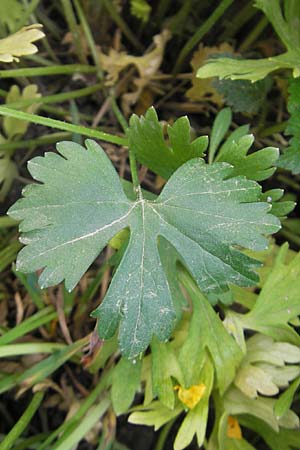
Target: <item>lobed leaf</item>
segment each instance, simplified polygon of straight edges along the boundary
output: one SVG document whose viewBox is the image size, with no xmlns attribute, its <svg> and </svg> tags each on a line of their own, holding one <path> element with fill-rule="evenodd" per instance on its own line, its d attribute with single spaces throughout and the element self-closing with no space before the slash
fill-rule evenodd
<svg viewBox="0 0 300 450">
<path fill-rule="evenodd" d="M 0 61 L 8 63 L 9 62 L 19 61 L 20 56 L 30 55 L 35 53 L 38 51 L 37 47 L 32 43 L 44 37 L 44 33 L 39 29 L 43 26 L 39 24 L 34 24 L 29 26 L 24 27 L 17 32 L 7 37 L 0 40 Z"/>
<path fill-rule="evenodd" d="M 289 263 L 285 263 L 288 246 L 283 245 L 277 257 L 276 262 L 262 289 L 254 306 L 250 312 L 243 316 L 242 320 L 244 327 L 259 331 L 272 337 L 277 340 L 280 334 L 278 333 L 288 333 L 290 327 L 288 324 L 289 321 L 300 315 L 300 302 L 299 298 L 300 280 L 300 254 L 297 254 Z"/>
<path fill-rule="evenodd" d="M 139 117 L 136 115 L 132 115 L 127 133 L 129 141 L 129 145 L 136 155 L 137 160 L 149 168 L 154 172 L 167 179 L 183 164 L 187 161 L 193 158 L 202 156 L 207 147 L 208 141 L 207 136 L 200 137 L 191 142 L 189 121 L 186 116 L 178 119 L 172 126 L 168 126 L 167 130 L 170 142 L 170 146 L 165 142 L 162 126 L 158 119 L 155 109 L 151 106 L 144 116 Z"/>
<path fill-rule="evenodd" d="M 44 157 L 36 157 L 29 162 L 28 168 L 33 178 L 42 183 L 27 186 L 23 192 L 24 198 L 19 200 L 9 211 L 9 215 L 20 221 L 21 240 L 26 246 L 20 252 L 17 262 L 18 270 L 29 273 L 44 268 L 39 280 L 40 287 L 47 287 L 65 280 L 66 288 L 71 290 L 113 236 L 123 229 L 129 227 L 130 235 L 128 246 L 112 280 L 110 287 L 100 307 L 93 314 L 99 318 L 98 331 L 103 340 L 113 337 L 120 323 L 119 340 L 123 355 L 133 358 L 145 349 L 154 335 L 160 340 L 165 340 L 170 336 L 176 318 L 170 287 L 160 256 L 157 242 L 159 237 L 166 239 L 180 255 L 183 263 L 194 277 L 204 293 L 228 291 L 228 284 L 251 286 L 257 282 L 258 277 L 254 270 L 258 262 L 240 252 L 239 247 L 261 250 L 267 247 L 267 240 L 264 235 L 277 231 L 280 226 L 278 219 L 269 214 L 270 205 L 259 202 L 260 188 L 256 183 L 241 177 L 230 178 L 233 168 L 221 162 L 207 166 L 201 158 L 192 159 L 178 169 L 170 179 L 157 199 L 152 201 L 144 198 L 141 191 L 134 202 L 125 195 L 118 175 L 104 152 L 95 141 L 86 140 L 87 149 L 72 142 L 63 142 L 56 145 L 60 154 L 46 153 Z"/>
</svg>

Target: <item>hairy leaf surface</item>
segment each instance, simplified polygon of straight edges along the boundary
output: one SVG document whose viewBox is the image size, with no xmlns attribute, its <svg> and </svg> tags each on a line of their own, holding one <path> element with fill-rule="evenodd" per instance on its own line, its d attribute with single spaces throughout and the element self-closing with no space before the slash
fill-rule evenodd
<svg viewBox="0 0 300 450">
<path fill-rule="evenodd" d="M 259 278 L 253 270 L 258 263 L 239 251 L 238 247 L 260 250 L 267 247 L 267 240 L 263 235 L 277 231 L 280 225 L 278 219 L 268 213 L 270 205 L 259 202 L 260 188 L 256 183 L 241 177 L 229 178 L 233 168 L 226 163 L 205 164 L 201 158 L 192 159 L 178 169 L 170 179 L 157 199 L 152 201 L 144 198 L 141 191 L 135 201 L 130 200 L 124 193 L 119 177 L 101 147 L 93 141 L 86 140 L 87 149 L 72 142 L 60 142 L 57 147 L 60 154 L 49 153 L 31 160 L 28 165 L 31 175 L 42 184 L 29 185 L 24 191 L 24 198 L 18 201 L 8 212 L 12 217 L 22 221 L 20 227 L 22 242 L 27 246 L 20 252 L 17 263 L 19 271 L 30 272 L 44 268 L 39 280 L 41 287 L 54 285 L 64 280 L 67 288 L 71 290 L 112 237 L 121 230 L 128 227 L 130 231 L 129 243 L 104 300 L 94 315 L 99 318 L 99 335 L 105 339 L 112 338 L 120 322 L 119 338 L 121 350 L 126 356 L 134 357 L 146 348 L 154 334 L 161 340 L 167 339 L 172 331 L 175 315 L 170 288 L 157 246 L 158 237 L 164 237 L 176 250 L 204 293 L 226 291 L 230 283 L 247 286 L 255 284 Z"/>
</svg>

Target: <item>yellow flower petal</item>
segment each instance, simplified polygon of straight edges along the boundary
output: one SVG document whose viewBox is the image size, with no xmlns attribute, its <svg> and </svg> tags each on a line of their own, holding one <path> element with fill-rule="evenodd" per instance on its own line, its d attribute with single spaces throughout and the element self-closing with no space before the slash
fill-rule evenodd
<svg viewBox="0 0 300 450">
<path fill-rule="evenodd" d="M 227 421 L 227 437 L 234 439 L 242 439 L 242 432 L 238 422 L 234 417 L 230 416 L 228 416 Z"/>
<path fill-rule="evenodd" d="M 179 385 L 175 386 L 174 389 L 178 391 L 178 397 L 182 403 L 184 403 L 189 409 L 193 409 L 199 402 L 205 393 L 206 387 L 203 383 L 199 383 L 201 384 L 191 386 L 187 389 L 186 389 Z"/>
</svg>

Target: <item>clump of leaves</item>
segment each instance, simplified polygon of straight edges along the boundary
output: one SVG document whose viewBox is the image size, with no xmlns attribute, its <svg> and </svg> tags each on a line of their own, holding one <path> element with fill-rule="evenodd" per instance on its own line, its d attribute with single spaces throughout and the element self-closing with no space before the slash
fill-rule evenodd
<svg viewBox="0 0 300 450">
<path fill-rule="evenodd" d="M 298 2 L 287 0 L 282 1 L 278 0 L 256 0 L 255 6 L 262 10 L 269 20 L 280 38 L 287 49 L 287 52 L 280 55 L 257 60 L 253 59 L 244 60 L 231 58 L 221 58 L 208 60 L 207 64 L 198 70 L 197 76 L 201 78 L 208 78 L 214 76 L 221 78 L 229 78 L 233 80 L 241 79 L 255 82 L 264 78 L 271 72 L 280 69 L 292 69 L 294 77 L 298 77 L 300 73 L 299 61 L 300 57 L 299 47 L 300 43 L 299 25 L 300 19 L 300 10 Z"/>
<path fill-rule="evenodd" d="M 42 25 L 38 24 L 34 24 L 29 26 L 24 27 L 17 32 L 7 37 L 0 40 L 0 61 L 6 63 L 15 62 L 13 61 L 19 62 L 19 57 L 36 53 L 39 49 L 32 43 L 44 37 L 46 35 L 41 31 Z"/>
<path fill-rule="evenodd" d="M 290 342 L 289 336 L 280 333 L 280 326 L 274 328 L 278 333 L 276 340 L 261 333 L 255 334 L 245 341 L 233 324 L 238 322 L 230 322 L 235 340 L 231 339 L 225 328 L 230 329 L 227 319 L 222 323 L 218 316 L 187 274 L 182 274 L 180 278 L 192 303 L 193 309 L 192 318 L 187 312 L 176 329 L 170 342 L 151 346 L 152 353 L 144 358 L 141 377 L 145 384 L 145 392 L 144 403 L 132 408 L 129 422 L 153 426 L 158 429 L 184 412 L 174 443 L 174 450 L 180 450 L 188 446 L 195 435 L 200 448 L 203 444 L 206 433 L 208 405 L 209 399 L 214 402 L 215 420 L 213 431 L 207 442 L 208 449 L 254 449 L 243 436 L 243 431 L 240 425 L 251 428 L 251 420 L 257 420 L 261 425 L 255 431 L 265 439 L 265 429 L 285 436 L 288 441 L 297 442 L 294 447 L 299 449 L 299 418 L 290 408 L 297 384 L 300 371 L 300 360 L 299 345 Z M 288 279 L 291 291 L 286 308 L 293 308 L 292 304 L 298 302 L 298 308 L 289 314 L 299 314 L 299 309 L 297 273 L 293 273 L 293 277 Z M 262 288 L 266 293 L 274 278 L 271 272 L 280 270 L 278 263 L 282 257 L 282 250 L 273 264 L 269 278 Z M 273 305 L 267 304 L 266 308 L 277 310 L 282 302 L 275 289 L 270 294 Z M 289 387 L 278 400 L 273 397 L 282 389 Z M 269 447 L 273 450 L 278 450 L 277 442 L 272 442 Z M 294 265 L 299 271 L 299 254 L 294 261 Z M 282 281 L 287 274 L 284 268 L 282 275 Z M 241 288 L 241 292 L 246 296 L 247 290 Z M 288 246 L 283 246 L 286 254 Z M 174 399 L 174 389 L 178 394 Z M 285 396 L 286 391 L 290 396 Z"/>
<path fill-rule="evenodd" d="M 166 270 L 161 258 L 158 245 L 160 239 L 166 239 L 178 253 L 182 262 L 188 269 L 204 293 L 215 293 L 227 291 L 229 283 L 244 286 L 254 285 L 258 279 L 255 269 L 257 262 L 240 251 L 241 247 L 258 251 L 267 247 L 267 241 L 264 235 L 276 232 L 280 226 L 279 220 L 270 214 L 270 205 L 260 201 L 261 189 L 257 183 L 237 174 L 233 167 L 221 161 L 207 166 L 202 158 L 193 158 L 194 154 L 189 154 L 190 160 L 184 164 L 180 161 L 158 198 L 150 200 L 138 189 L 136 199 L 132 200 L 128 198 L 114 169 L 104 152 L 95 142 L 87 140 L 87 149 L 71 142 L 60 143 L 57 147 L 60 154 L 48 153 L 29 162 L 28 168 L 32 176 L 43 184 L 27 186 L 24 190 L 24 198 L 20 200 L 10 209 L 9 214 L 20 222 L 21 240 L 27 246 L 20 252 L 17 263 L 19 271 L 30 272 L 44 268 L 39 280 L 41 287 L 51 286 L 65 280 L 67 289 L 72 290 L 93 261 L 112 237 L 124 228 L 130 228 L 130 239 L 104 300 L 94 314 L 99 320 L 98 329 L 100 337 L 107 340 L 114 335 L 119 325 L 119 336 L 120 348 L 124 355 L 133 358 L 146 349 L 154 335 L 161 341 L 168 339 L 174 326 L 176 315 Z M 142 129 L 139 129 L 138 119 L 134 119 L 128 134 L 132 143 L 135 135 L 141 151 L 147 153 L 149 143 L 154 144 L 145 136 L 153 131 L 153 126 L 142 119 Z M 187 143 L 187 124 L 184 118 L 169 134 L 180 137 L 179 142 Z M 156 138 L 161 142 L 161 134 L 155 132 Z M 173 149 L 166 147 L 165 152 L 173 153 Z"/>
</svg>

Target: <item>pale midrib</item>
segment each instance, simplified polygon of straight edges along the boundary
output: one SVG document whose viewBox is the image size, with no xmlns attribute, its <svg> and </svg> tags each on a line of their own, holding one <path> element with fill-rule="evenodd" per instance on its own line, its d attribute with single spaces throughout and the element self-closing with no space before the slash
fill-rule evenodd
<svg viewBox="0 0 300 450">
<path fill-rule="evenodd" d="M 161 220 L 161 221 L 165 223 L 169 226 L 174 228 L 184 236 L 191 241 L 197 245 L 198 245 L 202 252 L 214 257 L 221 261 L 224 265 L 230 268 L 235 271 L 238 275 L 249 280 L 251 279 L 247 277 L 247 276 L 239 272 L 232 266 L 228 263 L 214 254 L 210 253 L 206 250 L 198 243 L 185 234 L 180 230 L 163 218 L 155 208 L 149 204 L 148 203 L 149 206 L 153 211 Z M 166 239 L 168 240 L 167 236 Z"/>
<path fill-rule="evenodd" d="M 196 196 L 205 195 L 213 195 L 226 194 L 234 192 L 245 192 L 245 191 L 249 192 L 251 190 L 248 188 L 239 188 L 235 189 L 226 190 L 218 191 L 205 191 L 188 193 L 177 195 L 171 197 L 160 203 L 163 205 L 173 200 L 175 200 L 186 197 L 193 196 L 198 195 Z M 257 190 L 256 186 L 251 189 L 253 190 Z M 159 202 L 159 197 L 158 200 Z"/>
<path fill-rule="evenodd" d="M 182 210 L 192 211 L 196 214 L 198 214 L 210 217 L 216 218 L 227 219 L 231 221 L 232 222 L 228 222 L 220 223 L 211 227 L 211 229 L 213 229 L 222 226 L 228 225 L 232 225 L 249 224 L 258 225 L 258 223 L 256 222 L 251 221 L 247 220 L 238 220 L 234 217 L 227 216 L 214 213 L 209 213 L 199 210 L 191 208 L 184 207 L 176 205 L 167 205 L 166 208 L 176 208 Z M 274 224 L 266 222 L 262 222 L 264 223 L 259 223 L 259 225 L 264 225 L 269 226 L 274 225 Z M 157 205 L 161 205 L 158 202 Z"/>
<path fill-rule="evenodd" d="M 106 225 L 94 231 L 79 237 L 73 239 L 46 250 L 46 251 L 42 252 L 37 255 L 35 255 L 31 258 L 29 260 L 35 259 L 48 253 L 56 250 L 67 245 L 72 244 L 85 239 L 92 237 L 116 224 L 121 222 L 127 218 L 131 213 L 134 208 L 136 207 L 139 202 L 135 202 L 131 207 L 127 212 L 127 213 L 117 219 Z"/>
<path fill-rule="evenodd" d="M 102 200 L 104 201 L 77 201 L 59 204 L 53 204 L 34 206 L 30 206 L 30 211 L 35 210 L 43 209 L 60 208 L 64 208 L 68 206 L 85 205 L 90 205 L 111 204 L 124 204 L 129 205 L 130 203 L 125 200 L 126 201 L 124 201 Z M 19 212 L 27 211 L 29 210 L 28 206 L 23 208 L 19 208 L 12 212 L 20 213 Z"/>
<path fill-rule="evenodd" d="M 144 292 L 144 269 L 145 263 L 144 265 L 145 255 L 145 242 L 146 238 L 145 233 L 145 200 L 141 197 L 138 203 L 142 204 L 141 205 L 142 213 L 142 228 L 143 232 L 142 247 L 141 268 L 140 281 L 140 292 L 139 294 L 140 300 L 138 303 L 138 309 L 137 318 L 134 331 L 133 338 L 133 343 L 134 345 L 137 341 L 136 337 L 141 314 L 142 303 L 141 299 L 143 298 Z"/>
</svg>

